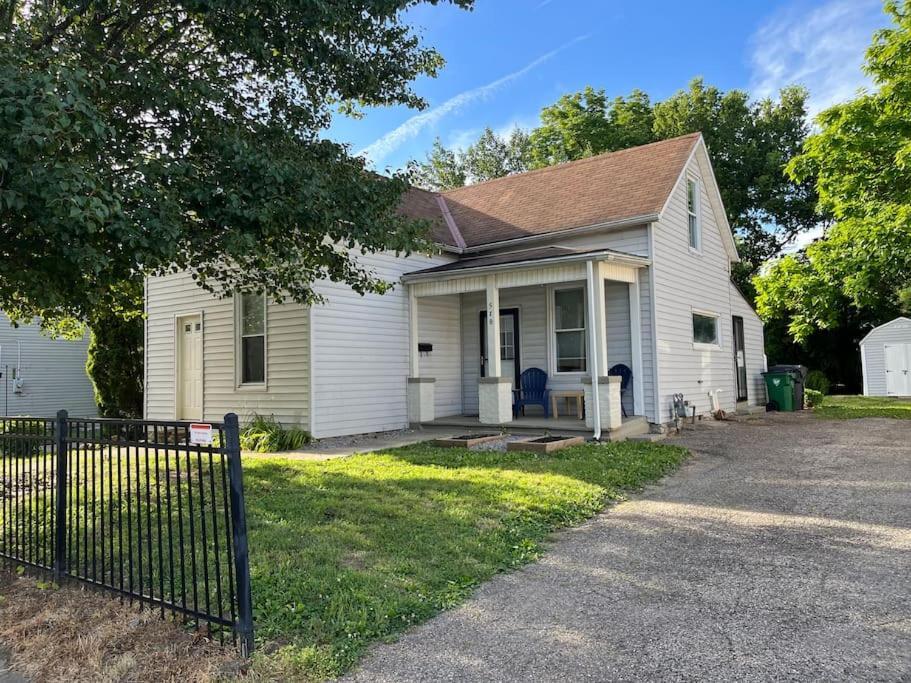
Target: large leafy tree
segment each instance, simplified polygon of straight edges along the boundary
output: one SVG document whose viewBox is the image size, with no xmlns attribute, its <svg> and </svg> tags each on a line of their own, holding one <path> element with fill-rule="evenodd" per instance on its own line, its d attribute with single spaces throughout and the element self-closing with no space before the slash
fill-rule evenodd
<svg viewBox="0 0 911 683">
<path fill-rule="evenodd" d="M 876 84 L 876 90 L 823 112 L 818 119 L 820 131 L 807 140 L 804 153 L 793 160 L 788 170 L 798 183 L 816 178 L 821 209 L 832 214 L 836 222 L 824 237 L 801 253 L 780 259 L 757 279 L 759 312 L 769 321 L 783 321 L 795 341 L 807 344 L 821 331 L 837 331 L 851 324 L 855 331 L 850 350 L 863 330 L 906 311 L 911 297 L 911 132 L 911 0 L 901 3 L 887 3 L 886 9 L 893 19 L 893 26 L 876 34 L 867 54 L 865 68 Z"/>
<path fill-rule="evenodd" d="M 257 290 L 303 302 L 313 300 L 312 280 L 325 277 L 349 283 L 358 291 L 382 291 L 385 285 L 351 261 L 347 248 L 410 250 L 423 244 L 423 227 L 397 216 L 394 210 L 407 181 L 400 173 L 387 178 L 365 172 L 364 161 L 322 135 L 334 110 L 350 111 L 361 105 L 425 105 L 408 84 L 420 74 L 434 75 L 442 63 L 439 54 L 423 46 L 402 19 L 404 10 L 426 0 L 288 1 L 189 0 L 179 1 L 70 0 L 27 2 L 0 3 L 0 238 L 3 244 L 0 274 L 0 305 L 13 317 L 90 318 L 95 310 L 130 306 L 123 283 L 146 274 L 187 268 L 202 286 L 213 291 Z M 473 0 L 448 0 L 467 9 Z"/>
<path fill-rule="evenodd" d="M 440 191 L 461 187 L 468 183 L 482 182 L 527 170 L 528 162 L 529 138 L 527 132 L 516 127 L 508 136 L 500 136 L 488 127 L 475 142 L 463 150 L 452 150 L 443 146 L 437 138 L 424 161 L 414 165 L 414 176 L 415 182 L 426 189 Z"/>
<path fill-rule="evenodd" d="M 658 139 L 654 131 L 654 111 L 648 96 L 640 90 L 634 90 L 627 98 L 619 97 L 610 102 L 603 89 L 595 89 L 589 86 L 582 91 L 562 96 L 555 104 L 545 107 L 540 113 L 541 125 L 533 130 L 530 136 L 529 164 L 533 167 L 538 168 L 647 143 Z"/>
</svg>

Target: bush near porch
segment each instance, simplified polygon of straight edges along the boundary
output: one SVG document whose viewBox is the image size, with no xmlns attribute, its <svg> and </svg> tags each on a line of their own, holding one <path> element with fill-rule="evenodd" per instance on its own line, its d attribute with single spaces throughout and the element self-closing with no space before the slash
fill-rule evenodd
<svg viewBox="0 0 911 683">
<path fill-rule="evenodd" d="M 819 418 L 834 419 L 851 419 L 869 417 L 882 417 L 900 419 L 911 419 L 911 399 L 894 397 L 856 396 L 826 396 L 822 405 L 814 408 L 814 415 Z"/>
<path fill-rule="evenodd" d="M 318 463 L 276 458 L 249 458 L 244 463 L 258 647 L 253 673 L 268 678 L 320 679 L 335 676 L 350 668 L 370 644 L 388 639 L 445 609 L 458 605 L 484 580 L 538 558 L 550 531 L 582 522 L 610 503 L 675 469 L 687 455 L 683 448 L 658 444 L 620 443 L 574 447 L 548 456 L 435 448 L 425 444 Z"/>
</svg>

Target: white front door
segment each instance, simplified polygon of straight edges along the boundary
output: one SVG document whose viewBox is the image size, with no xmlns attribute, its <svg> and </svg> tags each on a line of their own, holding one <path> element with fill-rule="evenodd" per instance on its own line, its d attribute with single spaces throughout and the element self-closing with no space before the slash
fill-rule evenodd
<svg viewBox="0 0 911 683">
<path fill-rule="evenodd" d="M 911 344 L 886 344 L 884 348 L 886 380 L 887 395 L 904 396 L 911 396 Z"/>
<path fill-rule="evenodd" d="M 183 420 L 198 420 L 202 418 L 202 327 L 201 316 L 195 315 L 177 318 L 177 329 L 178 354 L 177 365 L 177 418 Z"/>
</svg>

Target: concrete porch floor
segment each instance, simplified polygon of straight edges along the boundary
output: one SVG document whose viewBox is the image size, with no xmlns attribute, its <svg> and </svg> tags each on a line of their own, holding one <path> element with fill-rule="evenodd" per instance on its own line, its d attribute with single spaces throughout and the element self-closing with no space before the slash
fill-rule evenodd
<svg viewBox="0 0 911 683">
<path fill-rule="evenodd" d="M 548 432 L 554 434 L 582 434 L 589 438 L 593 436 L 592 430 L 586 426 L 584 419 L 579 419 L 573 416 L 554 418 L 545 418 L 541 416 L 522 416 L 502 425 L 489 425 L 480 423 L 478 416 L 461 415 L 441 417 L 429 422 L 422 423 L 422 427 L 458 427 L 469 433 L 476 433 L 496 431 L 502 428 L 512 433 L 539 433 Z M 623 424 L 616 432 L 617 437 L 625 438 L 632 435 L 646 433 L 649 429 L 647 421 L 643 416 L 629 416 L 623 418 Z"/>
</svg>

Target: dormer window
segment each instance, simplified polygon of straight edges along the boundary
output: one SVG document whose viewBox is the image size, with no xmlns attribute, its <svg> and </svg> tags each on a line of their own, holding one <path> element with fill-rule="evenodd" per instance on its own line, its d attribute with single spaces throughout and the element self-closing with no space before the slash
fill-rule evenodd
<svg viewBox="0 0 911 683">
<path fill-rule="evenodd" d="M 698 195 L 698 184 L 696 180 L 690 179 L 687 182 L 687 205 L 688 221 L 689 243 L 690 248 L 697 251 L 701 249 L 701 240 L 699 216 Z"/>
</svg>

